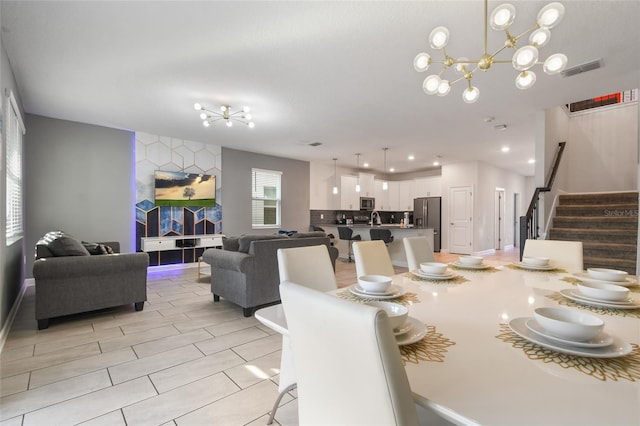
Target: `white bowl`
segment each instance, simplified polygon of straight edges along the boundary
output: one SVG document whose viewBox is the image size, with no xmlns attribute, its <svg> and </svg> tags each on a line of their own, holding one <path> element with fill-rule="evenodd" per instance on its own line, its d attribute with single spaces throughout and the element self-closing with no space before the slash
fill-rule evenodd
<svg viewBox="0 0 640 426">
<path fill-rule="evenodd" d="M 377 301 L 367 302 L 368 305 L 380 308 L 384 310 L 389 317 L 392 329 L 397 329 L 403 325 L 406 321 L 408 316 L 408 308 L 400 304 L 391 302 Z"/>
<path fill-rule="evenodd" d="M 600 300 L 609 301 L 625 301 L 629 296 L 629 289 L 622 286 L 612 284 L 592 282 L 588 283 L 584 282 L 580 282 L 577 286 L 580 293 L 587 297 Z"/>
<path fill-rule="evenodd" d="M 383 293 L 387 291 L 391 285 L 392 279 L 389 277 L 381 275 L 363 275 L 358 278 L 358 283 L 363 290 L 367 292 L 374 293 Z"/>
<path fill-rule="evenodd" d="M 483 261 L 483 257 L 479 256 L 460 256 L 458 261 L 462 264 L 466 265 L 473 266 L 481 265 Z"/>
<path fill-rule="evenodd" d="M 545 266 L 549 264 L 549 258 L 541 257 L 523 257 L 522 260 L 523 263 L 528 265 L 535 266 Z"/>
<path fill-rule="evenodd" d="M 627 278 L 628 274 L 627 272 L 613 269 L 599 268 L 588 268 L 587 272 L 590 277 L 598 280 L 619 282 L 623 281 Z"/>
<path fill-rule="evenodd" d="M 447 264 L 435 262 L 425 262 L 420 264 L 420 268 L 422 272 L 429 274 L 441 275 L 444 274 L 447 268 Z"/>
<path fill-rule="evenodd" d="M 600 334 L 604 327 L 604 321 L 596 316 L 579 311 L 563 308 L 540 307 L 534 310 L 534 318 L 544 329 L 554 336 L 568 340 L 579 341 L 586 341 L 591 339 Z"/>
</svg>

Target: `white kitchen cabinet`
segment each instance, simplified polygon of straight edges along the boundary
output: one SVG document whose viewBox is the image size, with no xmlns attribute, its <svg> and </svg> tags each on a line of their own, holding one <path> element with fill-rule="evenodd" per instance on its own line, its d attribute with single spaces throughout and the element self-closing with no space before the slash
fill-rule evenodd
<svg viewBox="0 0 640 426">
<path fill-rule="evenodd" d="M 432 177 L 419 178 L 415 179 L 415 185 L 414 198 L 421 197 L 429 197 L 442 196 L 441 183 L 442 179 L 441 176 L 434 176 Z"/>
<path fill-rule="evenodd" d="M 398 208 L 395 210 L 404 211 L 413 211 L 413 200 L 415 197 L 415 180 L 408 180 L 399 182 L 399 195 Z"/>
<path fill-rule="evenodd" d="M 369 173 L 359 173 L 359 182 L 361 187 L 361 191 L 359 196 L 366 197 L 374 197 L 375 187 L 374 175 Z"/>
<path fill-rule="evenodd" d="M 361 193 L 356 193 L 355 189 L 357 181 L 357 179 L 355 176 L 343 175 L 341 178 L 340 205 L 341 210 L 358 210 L 360 205 L 359 202 L 359 198 Z"/>
<path fill-rule="evenodd" d="M 383 180 L 374 180 L 374 189 L 375 205 L 377 210 L 390 210 L 389 203 L 389 192 L 382 189 Z"/>
<path fill-rule="evenodd" d="M 401 182 L 397 181 L 389 181 L 388 184 L 388 191 L 387 189 L 389 200 L 389 208 L 385 210 L 393 211 L 399 211 L 399 194 Z"/>
</svg>

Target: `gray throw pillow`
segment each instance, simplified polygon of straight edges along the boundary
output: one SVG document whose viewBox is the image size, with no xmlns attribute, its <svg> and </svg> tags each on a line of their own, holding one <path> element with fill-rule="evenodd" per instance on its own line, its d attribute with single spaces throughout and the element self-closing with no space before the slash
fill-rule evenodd
<svg viewBox="0 0 640 426">
<path fill-rule="evenodd" d="M 88 256 L 91 254 L 89 252 L 80 241 L 68 236 L 59 236 L 48 244 L 50 251 L 56 256 Z"/>
<path fill-rule="evenodd" d="M 222 241 L 223 243 L 223 250 L 232 251 L 238 251 L 239 249 L 239 238 L 237 237 L 224 237 Z"/>
</svg>

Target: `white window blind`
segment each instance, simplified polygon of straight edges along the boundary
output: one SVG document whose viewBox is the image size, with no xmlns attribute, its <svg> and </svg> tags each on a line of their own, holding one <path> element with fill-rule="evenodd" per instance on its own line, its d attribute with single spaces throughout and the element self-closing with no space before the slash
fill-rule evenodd
<svg viewBox="0 0 640 426">
<path fill-rule="evenodd" d="M 252 228 L 275 228 L 280 227 L 281 221 L 280 215 L 281 205 L 281 178 L 282 172 L 256 169 L 252 169 Z"/>
<path fill-rule="evenodd" d="M 6 155 L 6 232 L 7 242 L 9 243 L 23 234 L 23 213 L 22 163 L 23 141 L 23 136 L 25 129 L 17 103 L 11 91 L 7 99 L 5 127 Z"/>
</svg>

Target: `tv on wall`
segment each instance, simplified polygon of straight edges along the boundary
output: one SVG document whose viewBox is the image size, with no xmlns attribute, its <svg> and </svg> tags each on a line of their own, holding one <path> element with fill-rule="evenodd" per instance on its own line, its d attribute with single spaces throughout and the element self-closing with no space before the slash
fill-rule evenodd
<svg viewBox="0 0 640 426">
<path fill-rule="evenodd" d="M 154 177 L 155 181 L 155 204 L 158 206 L 191 206 L 212 207 L 216 205 L 215 198 L 215 175 L 208 175 L 193 173 L 159 171 L 155 171 Z"/>
</svg>

